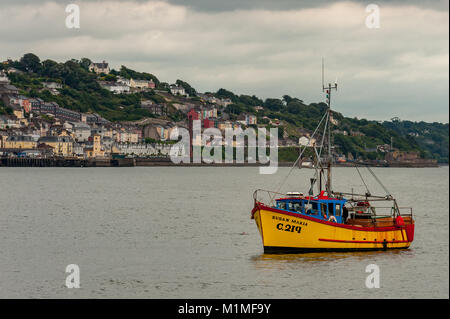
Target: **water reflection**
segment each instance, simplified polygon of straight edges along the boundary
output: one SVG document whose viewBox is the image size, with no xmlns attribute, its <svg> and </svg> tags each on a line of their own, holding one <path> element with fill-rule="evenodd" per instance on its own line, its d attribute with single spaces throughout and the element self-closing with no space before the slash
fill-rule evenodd
<svg viewBox="0 0 450 319">
<path fill-rule="evenodd" d="M 320 253 L 316 252 L 312 253 L 294 254 L 263 254 L 251 256 L 250 259 L 256 268 L 282 269 L 286 267 L 290 268 L 294 265 L 302 266 L 303 265 L 315 265 L 326 264 L 345 261 L 358 261 L 389 260 L 407 257 L 407 258 L 414 257 L 414 250 L 410 249 L 405 249 L 401 250 L 374 251 L 364 252 L 326 252 Z"/>
</svg>

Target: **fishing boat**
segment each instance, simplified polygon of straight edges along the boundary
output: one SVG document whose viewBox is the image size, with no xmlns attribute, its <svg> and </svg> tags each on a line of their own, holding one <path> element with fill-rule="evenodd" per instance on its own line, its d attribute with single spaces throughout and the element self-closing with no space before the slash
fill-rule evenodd
<svg viewBox="0 0 450 319">
<path fill-rule="evenodd" d="M 322 89 L 326 96 L 327 109 L 310 138 L 311 141 L 316 135 L 319 142 L 302 148 L 299 156 L 284 181 L 296 167 L 305 167 L 300 164 L 303 153 L 308 148 L 313 151 L 314 159 L 312 167 L 314 174 L 310 181 L 310 187 L 306 195 L 298 191 L 283 193 L 276 191 L 258 189 L 254 192 L 253 197 L 254 206 L 251 212 L 251 218 L 254 219 L 261 236 L 265 253 L 300 253 L 322 251 L 361 251 L 399 249 L 409 248 L 414 238 L 414 223 L 412 207 L 399 207 L 396 200 L 378 178 L 370 167 L 366 167 L 369 172 L 382 187 L 386 195 L 372 195 L 358 167 L 355 167 L 367 191 L 358 194 L 353 192 L 340 192 L 332 189 L 332 171 L 333 163 L 332 150 L 331 125 L 333 114 L 331 108 L 331 90 L 337 90 L 337 84 L 324 86 L 322 82 Z"/>
</svg>

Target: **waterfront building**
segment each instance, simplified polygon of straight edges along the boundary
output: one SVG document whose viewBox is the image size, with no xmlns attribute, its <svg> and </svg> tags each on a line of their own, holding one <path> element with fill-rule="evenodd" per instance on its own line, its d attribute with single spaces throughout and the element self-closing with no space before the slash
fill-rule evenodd
<svg viewBox="0 0 450 319">
<path fill-rule="evenodd" d="M 32 136 L 14 135 L 6 138 L 6 140 L 4 144 L 4 148 L 15 149 L 32 149 L 36 148 L 38 143 L 37 144 L 36 138 Z"/>
<path fill-rule="evenodd" d="M 7 133 L 2 131 L 0 131 L 0 148 L 4 148 L 6 146 L 4 146 L 7 139 L 9 137 Z"/>
<path fill-rule="evenodd" d="M 91 127 L 85 123 L 81 122 L 77 122 L 72 124 L 72 131 L 74 138 L 77 142 L 84 142 L 88 140 L 88 139 L 91 135 Z"/>
<path fill-rule="evenodd" d="M 140 157 L 159 156 L 169 156 L 172 148 L 172 144 L 154 143 L 113 143 L 111 150 L 114 153 L 125 155 Z"/>
<path fill-rule="evenodd" d="M 101 136 L 100 134 L 96 134 L 91 137 L 92 141 L 92 144 L 86 147 L 85 146 L 84 152 L 85 156 L 89 158 L 104 157 L 105 155 L 105 151 L 101 143 Z"/>
<path fill-rule="evenodd" d="M 49 157 L 53 156 L 53 147 L 49 146 L 44 143 L 43 144 L 39 144 L 37 145 L 37 149 L 41 154 L 44 157 Z"/>
<path fill-rule="evenodd" d="M 73 147 L 73 152 L 74 156 L 80 157 L 84 157 L 84 148 L 82 144 L 74 142 Z"/>
<path fill-rule="evenodd" d="M 53 148 L 53 152 L 55 155 L 64 156 L 72 156 L 73 154 L 73 141 L 72 137 L 68 136 L 43 136 L 45 137 L 41 137 L 38 141 L 39 144 L 44 144 L 52 147 Z"/>
</svg>

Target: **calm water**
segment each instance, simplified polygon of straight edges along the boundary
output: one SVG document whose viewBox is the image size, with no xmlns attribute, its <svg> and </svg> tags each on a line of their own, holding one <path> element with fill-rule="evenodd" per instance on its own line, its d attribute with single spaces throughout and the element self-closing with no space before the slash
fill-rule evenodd
<svg viewBox="0 0 450 319">
<path fill-rule="evenodd" d="M 379 298 L 449 298 L 449 292 L 449 183 L 449 167 L 421 169 L 374 168 L 377 175 L 398 199 L 400 206 L 413 206 L 416 220 L 415 240 L 409 250 L 365 253 L 334 253 L 291 255 L 264 255 L 259 234 L 250 214 L 253 188 L 275 188 L 290 169 L 281 167 L 276 175 L 258 175 L 258 168 L 186 168 L 172 167 L 152 168 L 137 167 L 133 168 L 0 168 L 0 298 Z M 335 188 L 344 191 L 363 188 L 355 169 L 338 167 L 335 171 Z M 283 190 L 307 191 L 311 170 L 294 170 Z M 365 288 L 365 266 L 376 263 L 381 270 L 381 289 Z M 65 285 L 67 264 L 79 264 L 81 275 L 81 289 L 67 289 Z M 367 176 L 372 193 L 378 189 L 366 170 L 361 172 Z"/>
</svg>

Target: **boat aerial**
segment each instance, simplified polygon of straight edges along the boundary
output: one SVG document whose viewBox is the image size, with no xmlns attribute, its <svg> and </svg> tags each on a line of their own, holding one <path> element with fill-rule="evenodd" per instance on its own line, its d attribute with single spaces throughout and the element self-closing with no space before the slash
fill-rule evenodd
<svg viewBox="0 0 450 319">
<path fill-rule="evenodd" d="M 304 165 L 298 165 L 304 152 L 308 147 L 313 150 L 314 160 L 311 166 L 314 171 L 314 176 L 310 180 L 310 187 L 307 195 L 300 192 L 289 192 L 285 194 L 278 191 L 271 191 L 259 189 L 253 193 L 254 206 L 251 212 L 251 218 L 254 219 L 260 233 L 265 253 L 298 253 L 318 251 L 362 251 L 396 249 L 408 249 L 414 239 L 414 221 L 411 207 L 399 207 L 396 200 L 369 167 L 366 167 L 372 175 L 385 191 L 385 195 L 372 195 L 363 179 L 358 167 L 354 166 L 366 187 L 366 192 L 362 194 L 339 192 L 332 188 L 332 169 L 333 165 L 331 133 L 332 112 L 331 107 L 331 90 L 337 90 L 337 82 L 333 85 L 322 86 L 323 91 L 326 95 L 327 109 L 310 139 L 320 134 L 317 144 L 305 146 L 289 172 L 288 176 L 296 166 L 308 167 Z"/>
</svg>

